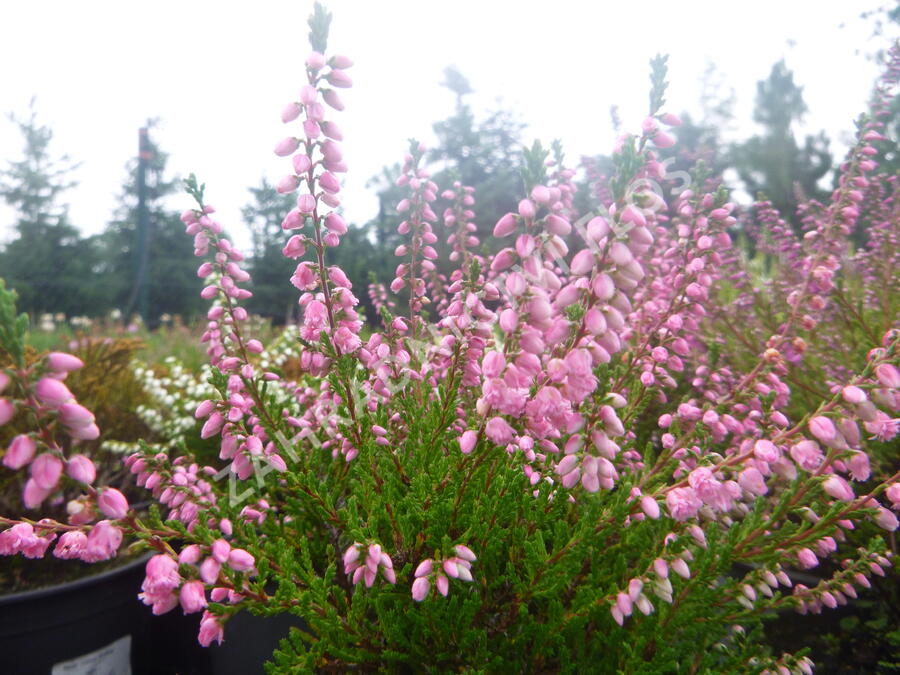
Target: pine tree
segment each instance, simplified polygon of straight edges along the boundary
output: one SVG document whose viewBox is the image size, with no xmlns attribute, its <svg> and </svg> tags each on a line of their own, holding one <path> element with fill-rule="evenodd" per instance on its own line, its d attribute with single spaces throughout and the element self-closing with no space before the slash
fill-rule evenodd
<svg viewBox="0 0 900 675">
<path fill-rule="evenodd" d="M 22 159 L 8 162 L 8 168 L 0 171 L 0 195 L 17 214 L 13 226 L 16 236 L 0 255 L 0 273 L 17 292 L 19 307 L 30 314 L 63 312 L 68 315 L 95 314 L 103 295 L 94 275 L 98 260 L 92 240 L 82 239 L 77 229 L 69 223 L 67 204 L 61 203 L 62 195 L 77 184 L 69 176 L 78 167 L 66 156 L 54 158 L 50 149 L 53 133 L 49 127 L 39 124 L 32 100 L 28 116 L 22 119 L 10 114 L 10 120 L 20 129 L 24 142 Z"/>
<path fill-rule="evenodd" d="M 287 323 L 297 314 L 297 290 L 287 282 L 297 263 L 282 254 L 282 249 L 288 237 L 281 227 L 281 223 L 285 216 L 295 205 L 294 195 L 280 195 L 264 177 L 257 188 L 249 188 L 253 201 L 242 208 L 242 218 L 251 232 L 252 252 L 248 270 L 251 274 L 253 297 L 248 300 L 248 307 L 253 313 Z"/>
<path fill-rule="evenodd" d="M 775 205 L 785 219 L 799 226 L 796 212 L 798 204 L 807 199 L 825 199 L 829 193 L 820 186 L 820 182 L 832 168 L 832 157 L 828 150 L 828 140 L 823 131 L 816 135 L 807 135 L 801 145 L 795 137 L 793 127 L 801 122 L 807 110 L 800 87 L 794 82 L 793 74 L 782 60 L 774 65 L 768 79 L 758 82 L 754 120 L 763 127 L 763 133 L 734 146 L 732 154 L 734 165 L 747 191 L 755 198 L 760 192 Z"/>
</svg>

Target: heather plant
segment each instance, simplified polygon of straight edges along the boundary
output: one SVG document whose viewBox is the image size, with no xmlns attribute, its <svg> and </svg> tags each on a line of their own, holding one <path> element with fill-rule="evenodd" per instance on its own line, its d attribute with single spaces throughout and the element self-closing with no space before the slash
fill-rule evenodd
<svg viewBox="0 0 900 675">
<path fill-rule="evenodd" d="M 142 447 L 125 463 L 158 505 L 143 515 L 88 484 L 81 504 L 106 516 L 100 523 L 9 517 L 0 540 L 2 554 L 44 552 L 85 559 L 114 556 L 125 537 L 152 552 L 139 598 L 155 612 L 202 613 L 198 638 L 203 646 L 222 641 L 229 618 L 242 609 L 259 614 L 293 613 L 305 620 L 273 656 L 270 673 L 324 670 L 531 672 L 812 672 L 804 653 L 771 653 L 761 639 L 762 619 L 782 610 L 815 611 L 845 603 L 890 566 L 891 553 L 878 535 L 848 547 L 845 532 L 870 522 L 885 532 L 897 529 L 898 474 L 867 484 L 871 444 L 896 438 L 900 403 L 900 334 L 891 320 L 831 358 L 826 384 L 806 390 L 792 374 L 807 353 L 835 351 L 814 328 L 848 311 L 833 293 L 848 266 L 847 240 L 865 212 L 885 200 L 870 143 L 882 138 L 879 100 L 864 120 L 829 203 L 807 208 L 808 231 L 792 261 L 792 285 L 756 290 L 741 269 L 729 230 L 738 224 L 735 207 L 701 168 L 669 182 L 657 150 L 672 147 L 678 118 L 665 111 L 666 59 L 653 60 L 650 108 L 639 133 L 620 136 L 612 156 L 613 170 L 588 214 L 575 210 L 573 173 L 557 143 L 548 152 L 537 142 L 523 154 L 523 193 L 492 229 L 501 249 L 485 257 L 475 236 L 479 194 L 462 184 L 437 186 L 423 164 L 426 148 L 412 141 L 399 177 L 397 268 L 389 288 L 373 286 L 383 325 L 365 335 L 352 280 L 330 259 L 349 229 L 339 212 L 343 157 L 334 113 L 345 108 L 337 90 L 351 87 L 350 58 L 325 55 L 330 16 L 318 5 L 312 20 L 305 82 L 281 115 L 292 131 L 274 149 L 292 167 L 277 189 L 297 197 L 282 223 L 303 318 L 281 364 L 248 329 L 249 275 L 194 178 L 186 186 L 198 204 L 181 215 L 206 281 L 201 296 L 212 302 L 204 335 L 212 392 L 194 411 L 202 437 L 219 443 L 219 461 L 203 464 L 182 449 Z M 2 411 L 31 406 L 38 430 L 66 423 L 57 400 L 32 402 L 43 373 L 20 368 L 7 370 Z M 757 300 L 773 325 L 747 331 L 739 354 L 716 326 L 727 306 L 734 324 L 757 314 Z M 823 559 L 837 563 L 817 586 L 795 583 L 791 572 L 818 567 Z M 448 276 L 436 274 L 438 228 L 444 228 L 454 263 Z M 853 263 L 874 276 L 892 252 L 874 248 Z M 883 96 L 895 94 L 900 52 L 893 51 Z M 41 452 L 61 462 L 61 448 L 41 445 Z M 15 351 L 18 334 L 3 334 Z"/>
</svg>

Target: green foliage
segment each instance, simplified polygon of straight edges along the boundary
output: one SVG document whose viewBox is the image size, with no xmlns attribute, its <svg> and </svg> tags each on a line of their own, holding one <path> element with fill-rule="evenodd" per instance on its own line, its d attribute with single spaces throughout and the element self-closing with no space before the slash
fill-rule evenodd
<svg viewBox="0 0 900 675">
<path fill-rule="evenodd" d="M 24 364 L 25 352 L 25 336 L 28 326 L 28 318 L 26 314 L 16 315 L 16 292 L 6 288 L 4 280 L 0 277 L 0 349 L 7 354 L 12 365 L 20 368 Z"/>
</svg>

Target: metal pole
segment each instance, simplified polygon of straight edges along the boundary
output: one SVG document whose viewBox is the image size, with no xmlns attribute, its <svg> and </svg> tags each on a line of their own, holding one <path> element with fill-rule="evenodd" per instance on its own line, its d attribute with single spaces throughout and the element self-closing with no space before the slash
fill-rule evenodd
<svg viewBox="0 0 900 675">
<path fill-rule="evenodd" d="M 148 135 L 148 130 L 145 126 L 139 130 L 139 150 L 137 179 L 138 197 L 137 220 L 137 274 L 136 278 L 137 300 L 137 309 L 144 322 L 145 327 L 149 325 L 149 230 L 150 226 L 146 203 L 147 199 L 147 193 L 146 176 L 148 164 L 152 156 Z"/>
</svg>

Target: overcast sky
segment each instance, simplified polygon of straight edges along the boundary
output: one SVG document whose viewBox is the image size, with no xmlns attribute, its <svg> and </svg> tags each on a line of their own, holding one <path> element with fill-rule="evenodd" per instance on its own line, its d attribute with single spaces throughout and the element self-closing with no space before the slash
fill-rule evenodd
<svg viewBox="0 0 900 675">
<path fill-rule="evenodd" d="M 528 124 L 525 140 L 562 138 L 568 158 L 610 151 L 614 140 L 608 108 L 619 105 L 626 129 L 636 130 L 646 112 L 649 58 L 659 52 L 670 54 L 669 111 L 697 111 L 701 75 L 710 60 L 737 92 L 738 137 L 754 133 L 751 117 L 756 82 L 766 77 L 775 61 L 784 57 L 800 83 L 809 109 L 805 130 L 825 130 L 839 148 L 867 100 L 877 69 L 864 57 L 884 44 L 870 39 L 874 22 L 858 16 L 887 0 L 794 2 L 762 0 L 735 2 L 556 0 L 552 1 L 334 1 L 326 3 L 334 14 L 329 50 L 353 57 L 353 88 L 342 94 L 348 109 L 335 117 L 345 132 L 345 213 L 358 224 L 375 214 L 377 202 L 363 184 L 383 166 L 401 159 L 409 136 L 432 142 L 431 123 L 452 114 L 454 97 L 439 85 L 444 67 L 454 63 L 476 91 L 468 100 L 478 112 L 506 106 Z M 170 156 L 171 171 L 184 177 L 194 171 L 207 185 L 207 197 L 241 244 L 247 241 L 240 224 L 240 209 L 263 174 L 277 180 L 290 166 L 271 151 L 287 131 L 278 118 L 283 105 L 297 97 L 308 47 L 306 21 L 312 2 L 112 1 L 4 0 L 0 5 L 0 111 L 24 115 L 33 95 L 40 120 L 54 129 L 53 153 L 69 155 L 82 163 L 75 176 L 81 185 L 67 195 L 72 222 L 88 233 L 100 232 L 111 217 L 127 159 L 136 152 L 137 130 L 150 116 L 162 120 L 154 138 Z M 0 118 L 0 163 L 20 157 L 21 141 L 12 123 Z M 10 240 L 12 213 L 0 207 L 0 242 Z M 189 206 L 186 195 L 176 206 Z"/>
</svg>

